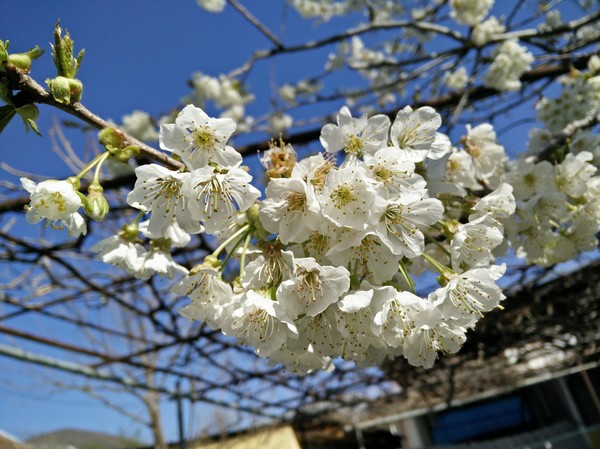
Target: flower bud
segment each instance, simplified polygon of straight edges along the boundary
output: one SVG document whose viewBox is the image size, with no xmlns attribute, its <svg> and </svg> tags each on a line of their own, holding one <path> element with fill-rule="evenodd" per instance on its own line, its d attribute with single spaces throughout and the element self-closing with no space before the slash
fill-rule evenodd
<svg viewBox="0 0 600 449">
<path fill-rule="evenodd" d="M 85 214 L 95 221 L 102 221 L 109 211 L 109 205 L 103 194 L 102 196 L 103 188 L 97 183 L 92 183 L 88 189 L 88 195 L 84 207 Z"/>
<path fill-rule="evenodd" d="M 265 230 L 260 220 L 259 215 L 259 204 L 255 204 L 249 208 L 246 212 L 246 217 L 249 223 L 255 230 L 253 234 L 256 237 L 260 239 L 266 239 L 271 233 Z"/>
<path fill-rule="evenodd" d="M 112 154 L 123 148 L 125 140 L 123 133 L 119 130 L 115 128 L 104 128 L 99 132 L 98 137 L 99 143 L 102 145 Z"/>
</svg>

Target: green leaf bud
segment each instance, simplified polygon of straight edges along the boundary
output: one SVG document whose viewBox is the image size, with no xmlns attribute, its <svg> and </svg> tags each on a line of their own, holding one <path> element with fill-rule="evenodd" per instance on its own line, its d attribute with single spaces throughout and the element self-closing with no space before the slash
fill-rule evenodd
<svg viewBox="0 0 600 449">
<path fill-rule="evenodd" d="M 27 52 L 23 53 L 13 54 L 8 55 L 8 63 L 25 73 L 29 72 L 31 68 L 32 60 L 39 58 L 45 51 L 41 49 L 37 46 Z"/>
<path fill-rule="evenodd" d="M 103 189 L 99 183 L 92 183 L 88 189 L 88 195 L 84 205 L 84 211 L 89 217 L 95 221 L 102 221 L 109 212 L 109 205 L 102 193 Z"/>
<path fill-rule="evenodd" d="M 50 80 L 46 80 L 53 98 L 60 103 L 66 104 L 70 104 L 71 100 L 71 93 L 68 78 L 60 76 Z"/>
<path fill-rule="evenodd" d="M 114 154 L 123 148 L 125 141 L 123 133 L 119 130 L 115 128 L 104 128 L 99 132 L 98 137 L 99 143 L 105 147 L 111 154 Z"/>
<path fill-rule="evenodd" d="M 62 30 L 60 26 L 60 21 L 58 21 L 55 26 L 54 35 L 55 44 L 52 46 L 53 50 L 53 59 L 59 76 L 62 76 L 68 78 L 75 78 L 85 52 L 84 50 L 81 50 L 76 59 L 73 56 L 73 49 L 74 43 L 67 30 L 64 37 L 62 35 Z"/>
<path fill-rule="evenodd" d="M 59 102 L 59 103 L 68 104 L 75 102 L 80 101 L 83 88 L 81 81 L 61 76 L 58 76 L 53 79 L 45 80 L 55 100 Z"/>
<path fill-rule="evenodd" d="M 71 101 L 73 102 L 77 102 L 81 100 L 83 88 L 83 85 L 81 81 L 76 79 L 70 78 L 69 81 L 69 85 L 71 96 Z"/>
</svg>

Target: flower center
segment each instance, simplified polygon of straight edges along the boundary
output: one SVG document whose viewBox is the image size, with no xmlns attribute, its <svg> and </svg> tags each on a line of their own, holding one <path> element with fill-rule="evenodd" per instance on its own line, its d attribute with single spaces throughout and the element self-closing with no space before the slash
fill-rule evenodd
<svg viewBox="0 0 600 449">
<path fill-rule="evenodd" d="M 67 209 L 66 201 L 63 197 L 58 191 L 54 193 L 49 195 L 41 198 L 35 203 L 34 208 L 39 209 L 43 208 L 47 210 L 52 208 L 56 210 L 61 213 L 65 213 Z"/>
<path fill-rule="evenodd" d="M 201 126 L 203 127 L 196 128 L 193 132 L 193 141 L 194 147 L 203 150 L 207 151 L 213 149 L 219 140 L 215 135 L 213 130 L 207 126 Z"/>
<path fill-rule="evenodd" d="M 362 155 L 362 149 L 364 146 L 364 141 L 359 137 L 355 135 L 351 135 L 348 139 L 345 150 L 348 153 L 354 154 L 359 157 L 363 156 Z"/>
<path fill-rule="evenodd" d="M 306 197 L 303 193 L 299 192 L 291 192 L 287 197 L 287 206 L 288 204 L 287 211 L 290 212 L 299 212 L 304 211 L 306 204 Z"/>
<path fill-rule="evenodd" d="M 354 193 L 353 188 L 347 185 L 342 185 L 335 189 L 330 195 L 330 199 L 333 201 L 336 208 L 340 209 L 357 200 L 357 197 Z"/>
<path fill-rule="evenodd" d="M 303 277 L 299 284 L 299 288 L 303 295 L 304 299 L 311 300 L 309 301 L 316 302 L 320 298 L 322 290 L 321 282 L 319 276 L 319 272 L 316 270 L 306 271 L 302 270 L 299 274 Z"/>
</svg>

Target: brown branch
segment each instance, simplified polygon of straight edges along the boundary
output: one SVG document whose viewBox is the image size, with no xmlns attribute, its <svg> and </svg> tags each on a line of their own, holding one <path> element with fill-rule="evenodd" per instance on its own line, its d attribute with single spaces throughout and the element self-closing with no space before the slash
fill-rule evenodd
<svg viewBox="0 0 600 449">
<path fill-rule="evenodd" d="M 469 101 L 477 101 L 486 99 L 501 93 L 495 89 L 483 86 L 477 86 L 469 89 L 449 93 L 423 101 L 419 101 L 412 104 L 414 108 L 428 106 L 438 109 L 444 109 L 452 107 L 459 103 L 463 95 L 468 95 Z M 569 72 L 572 67 L 580 69 L 584 68 L 591 55 L 586 55 L 563 60 L 559 63 L 541 66 L 524 73 L 521 78 L 521 82 L 525 84 L 532 84 L 545 78 L 554 78 Z M 295 145 L 304 145 L 319 139 L 321 128 L 291 134 L 285 137 L 286 142 Z M 7 212 L 23 210 L 24 206 L 29 203 L 29 197 L 23 197 L 6 200 L 0 203 L 0 214 Z M 243 155 L 250 155 L 269 149 L 269 141 L 261 141 L 255 143 L 237 147 L 237 151 Z M 129 175 L 128 177 L 118 178 L 103 182 L 103 188 L 108 189 L 116 188 L 131 184 L 135 181 L 135 177 Z M 392 119 L 398 114 L 398 108 L 383 112 Z M 87 184 L 83 188 L 87 188 Z"/>
<path fill-rule="evenodd" d="M 80 102 L 76 102 L 69 104 L 64 104 L 55 100 L 53 96 L 32 78 L 11 66 L 6 66 L 4 74 L 9 82 L 10 88 L 14 90 L 20 90 L 27 99 L 31 102 L 50 105 L 67 113 L 76 117 L 95 128 L 100 129 L 114 126 L 89 110 Z M 141 153 L 147 157 L 175 170 L 183 169 L 184 165 L 160 151 L 123 132 L 126 142 L 130 144 L 136 145 L 141 149 Z"/>
</svg>

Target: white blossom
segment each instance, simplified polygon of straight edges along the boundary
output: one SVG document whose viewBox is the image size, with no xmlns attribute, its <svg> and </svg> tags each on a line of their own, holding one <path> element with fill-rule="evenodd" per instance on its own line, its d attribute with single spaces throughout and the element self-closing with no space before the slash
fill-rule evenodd
<svg viewBox="0 0 600 449">
<path fill-rule="evenodd" d="M 393 147 L 379 149 L 374 155 L 365 158 L 365 165 L 372 174 L 375 179 L 382 184 L 382 188 L 379 193 L 386 198 L 390 198 L 414 191 L 424 189 L 427 183 L 421 176 L 415 173 L 415 163 L 403 159 L 404 153 L 399 148 Z"/>
<path fill-rule="evenodd" d="M 131 113 L 122 117 L 122 127 L 125 132 L 138 139 L 145 141 L 154 141 L 158 140 L 159 136 L 151 117 L 146 111 L 135 110 Z"/>
<path fill-rule="evenodd" d="M 588 188 L 588 182 L 598 169 L 589 163 L 593 158 L 592 154 L 584 151 L 576 155 L 571 154 L 567 154 L 565 158 L 556 168 L 556 182 L 558 190 L 573 198 L 578 198 L 583 196 L 586 192 Z"/>
<path fill-rule="evenodd" d="M 434 198 L 424 198 L 423 192 L 416 192 L 409 195 L 404 195 L 396 200 L 388 202 L 376 228 L 377 234 L 383 243 L 387 245 L 394 254 L 412 258 L 421 254 L 424 249 L 424 236 L 421 229 L 438 221 L 442 218 L 444 208 L 441 202 Z"/>
<path fill-rule="evenodd" d="M 334 153 L 343 150 L 346 154 L 346 161 L 350 161 L 354 158 L 361 158 L 366 154 L 372 154 L 383 146 L 386 146 L 390 125 L 390 121 L 388 117 L 384 115 L 378 115 L 368 118 L 365 114 L 359 118 L 352 118 L 350 111 L 346 106 L 343 106 L 337 116 L 337 126 L 332 124 L 326 124 L 321 131 L 320 141 L 327 152 Z"/>
<path fill-rule="evenodd" d="M 137 242 L 133 242 L 129 240 L 122 235 L 114 235 L 106 238 L 93 245 L 90 250 L 97 253 L 97 257 L 105 263 L 116 266 L 124 270 L 130 274 L 134 274 L 140 271 L 143 265 L 143 257 L 145 254 L 145 250 L 141 244 Z"/>
<path fill-rule="evenodd" d="M 459 23 L 474 26 L 478 24 L 488 13 L 494 4 L 494 0 L 450 0 L 450 16 Z"/>
<path fill-rule="evenodd" d="M 192 219 L 189 210 L 189 197 L 184 186 L 189 182 L 190 174 L 173 171 L 156 164 L 147 164 L 136 168 L 135 172 L 137 178 L 134 188 L 127 196 L 127 204 L 146 213 L 151 212 L 148 229 L 155 236 L 162 236 L 171 223 L 175 220 L 182 229 L 192 234 L 200 232 L 202 229 L 197 220 Z"/>
<path fill-rule="evenodd" d="M 467 135 L 463 140 L 465 149 L 471 157 L 475 171 L 476 178 L 482 181 L 488 188 L 495 189 L 500 185 L 501 178 L 505 171 L 505 165 L 508 159 L 503 146 L 499 145 L 496 140 L 496 134 L 491 124 L 482 124 L 473 128 L 467 124 Z"/>
<path fill-rule="evenodd" d="M 237 215 L 237 210 L 243 212 L 250 208 L 260 195 L 260 191 L 250 184 L 252 177 L 245 171 L 237 167 L 226 169 L 219 169 L 208 166 L 195 170 L 191 173 L 186 194 L 190 201 L 188 205 L 189 212 L 194 219 L 202 221 L 207 233 L 214 233 L 224 226 Z"/>
<path fill-rule="evenodd" d="M 279 234 L 279 238 L 283 243 L 302 242 L 307 239 L 310 233 L 317 229 L 318 221 L 322 219 L 320 212 L 320 205 L 312 189 L 310 189 L 304 180 L 293 177 L 291 178 L 274 178 L 270 180 L 266 190 L 266 199 L 260 203 L 260 216 L 261 222 L 267 231 Z"/>
<path fill-rule="evenodd" d="M 447 72 L 444 77 L 444 82 L 450 89 L 455 90 L 459 90 L 463 89 L 466 85 L 468 81 L 469 77 L 467 71 L 465 67 L 461 66 L 452 72 Z"/>
<path fill-rule="evenodd" d="M 338 226 L 346 226 L 358 230 L 363 230 L 373 221 L 381 209 L 379 205 L 381 204 L 380 198 L 368 177 L 366 169 L 359 166 L 339 169 L 329 173 L 320 196 L 322 205 L 322 214 Z"/>
<path fill-rule="evenodd" d="M 406 335 L 403 347 L 403 355 L 411 365 L 431 369 L 440 351 L 445 354 L 458 352 L 460 348 L 466 339 L 466 326 L 460 321 L 450 321 L 444 319 L 440 310 L 431 303 L 425 303 L 422 308 L 408 311 L 413 331 Z"/>
<path fill-rule="evenodd" d="M 410 106 L 406 106 L 405 108 L 399 111 L 391 127 L 391 140 L 393 145 L 403 150 L 406 154 L 406 158 L 414 162 L 423 162 L 426 158 L 435 159 L 439 159 L 449 152 L 451 147 L 449 138 L 443 134 L 437 132 L 441 124 L 441 117 L 432 107 L 422 107 L 414 111 Z"/>
<path fill-rule="evenodd" d="M 460 318 L 474 314 L 481 316 L 483 312 L 488 312 L 497 307 L 504 298 L 502 291 L 496 284 L 497 280 L 501 278 L 506 270 L 506 265 L 492 265 L 484 268 L 474 268 L 463 273 L 454 275 L 449 279 L 447 284 L 431 293 L 429 298 L 441 311 L 445 318 Z"/>
<path fill-rule="evenodd" d="M 493 259 L 492 254 L 492 250 L 501 244 L 504 238 L 503 229 L 495 219 L 491 217 L 491 214 L 485 214 L 465 224 L 461 224 L 452 239 L 450 246 L 452 266 L 454 270 L 462 270 L 475 267 L 489 265 Z"/>
<path fill-rule="evenodd" d="M 521 86 L 520 77 L 526 71 L 531 69 L 531 64 L 534 60 L 532 53 L 518 43 L 518 39 L 508 39 L 501 44 L 494 50 L 493 55 L 494 59 L 488 70 L 484 76 L 484 85 L 502 91 L 514 91 L 519 90 Z"/>
<path fill-rule="evenodd" d="M 226 0 L 197 0 L 197 5 L 210 12 L 216 13 L 221 12 L 224 10 L 226 4 Z"/>
<path fill-rule="evenodd" d="M 257 354 L 262 357 L 267 357 L 273 352 L 281 347 L 286 340 L 298 338 L 298 330 L 293 322 L 280 307 L 279 304 L 253 290 L 248 290 L 239 297 L 240 306 L 234 309 L 231 315 L 231 320 L 229 325 L 222 329 L 226 335 L 235 335 L 242 343 L 252 345 L 255 349 Z"/>
<path fill-rule="evenodd" d="M 316 316 L 325 310 L 329 305 L 334 303 L 349 289 L 350 281 L 349 272 L 343 267 L 321 266 L 314 259 L 310 258 L 295 258 L 294 263 L 294 274 L 290 279 L 283 281 L 277 290 L 277 299 L 289 316 L 295 318 L 299 315 L 304 314 L 311 316 Z"/>
<path fill-rule="evenodd" d="M 87 231 L 85 220 L 77 211 L 82 206 L 82 202 L 73 185 L 69 181 L 48 180 L 37 184 L 33 181 L 24 177 L 20 179 L 24 189 L 30 193 L 30 204 L 26 206 L 26 220 L 30 223 L 37 223 L 45 219 L 53 228 L 60 229 L 66 227 L 70 236 L 75 237 L 83 234 L 85 235 Z"/>
<path fill-rule="evenodd" d="M 507 28 L 494 16 L 490 16 L 487 20 L 477 24 L 474 28 L 471 36 L 472 40 L 476 45 L 480 47 L 484 45 L 489 42 L 494 35 L 503 33 Z"/>
<path fill-rule="evenodd" d="M 222 167 L 232 167 L 240 164 L 242 160 L 241 155 L 226 143 L 236 128 L 235 122 L 227 118 L 211 118 L 200 108 L 188 104 L 179 114 L 174 123 L 161 125 L 159 140 L 161 148 L 180 156 L 191 170 L 207 166 L 209 162 L 213 162 Z"/>
<path fill-rule="evenodd" d="M 182 296 L 189 296 L 193 302 L 180 310 L 180 314 L 190 319 L 204 321 L 214 328 L 218 327 L 218 322 L 223 306 L 229 303 L 234 295 L 231 286 L 222 280 L 221 276 L 219 271 L 208 263 L 205 263 L 192 270 L 189 274 L 173 287 L 172 291 L 176 294 Z"/>
</svg>

